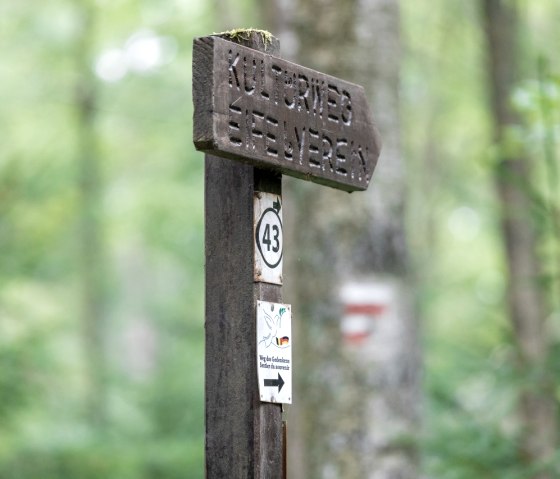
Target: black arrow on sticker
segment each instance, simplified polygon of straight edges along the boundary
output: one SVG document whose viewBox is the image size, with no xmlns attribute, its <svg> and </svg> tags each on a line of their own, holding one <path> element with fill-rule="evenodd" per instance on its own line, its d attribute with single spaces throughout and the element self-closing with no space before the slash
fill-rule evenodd
<svg viewBox="0 0 560 479">
<path fill-rule="evenodd" d="M 278 393 L 280 392 L 282 388 L 285 383 L 280 374 L 278 372 L 278 379 L 264 379 L 264 386 L 267 387 L 278 387 Z"/>
<path fill-rule="evenodd" d="M 277 198 L 277 200 L 273 202 L 273 208 L 278 214 L 281 208 L 281 204 L 279 198 Z"/>
</svg>

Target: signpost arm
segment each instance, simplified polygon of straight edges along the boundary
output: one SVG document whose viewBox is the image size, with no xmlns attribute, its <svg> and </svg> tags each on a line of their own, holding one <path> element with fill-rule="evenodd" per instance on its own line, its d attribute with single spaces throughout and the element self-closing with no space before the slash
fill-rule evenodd
<svg viewBox="0 0 560 479">
<path fill-rule="evenodd" d="M 281 174 L 261 170 L 248 165 L 206 154 L 205 159 L 205 235 L 206 281 L 205 329 L 206 339 L 205 364 L 206 479 L 237 478 L 281 478 L 283 473 L 282 442 L 282 413 L 280 404 L 264 403 L 260 401 L 257 377 L 256 342 L 256 300 L 281 302 L 281 285 L 254 282 L 254 265 L 253 198 L 256 191 L 281 194 Z M 238 36 L 237 43 L 269 53 L 277 53 L 279 46 L 275 38 L 271 43 L 259 33 L 251 32 Z M 212 68 L 200 64 L 198 68 Z"/>
</svg>

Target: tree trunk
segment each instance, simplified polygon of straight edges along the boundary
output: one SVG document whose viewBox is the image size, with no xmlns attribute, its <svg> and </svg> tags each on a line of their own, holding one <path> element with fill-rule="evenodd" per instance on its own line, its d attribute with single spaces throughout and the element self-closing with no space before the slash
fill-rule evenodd
<svg viewBox="0 0 560 479">
<path fill-rule="evenodd" d="M 414 478 L 419 476 L 416 439 L 420 404 L 418 331 L 409 278 L 408 256 L 404 230 L 405 169 L 401 158 L 398 91 L 400 58 L 398 5 L 395 0 L 342 1 L 298 0 L 294 3 L 277 0 L 281 11 L 298 11 L 297 16 L 280 15 L 276 18 L 294 18 L 292 26 L 272 25 L 283 43 L 295 32 L 298 40 L 295 60 L 303 65 L 362 84 L 368 94 L 385 146 L 368 192 L 351 195 L 289 179 L 285 180 L 285 223 L 289 234 L 286 244 L 287 271 L 285 277 L 286 299 L 293 303 L 296 319 L 294 406 L 289 410 L 291 478 Z M 354 297 L 357 291 L 363 292 L 365 304 L 376 303 L 381 291 L 384 313 L 368 318 L 372 325 L 369 336 L 359 344 L 344 344 L 341 335 L 341 316 L 349 307 L 347 296 Z"/>
<path fill-rule="evenodd" d="M 104 327 L 105 305 L 104 282 L 104 260 L 101 219 L 102 188 L 101 184 L 100 159 L 96 129 L 96 113 L 98 97 L 96 80 L 93 76 L 91 67 L 93 57 L 92 52 L 94 41 L 95 17 L 95 7 L 91 2 L 83 1 L 78 10 L 80 33 L 75 50 L 78 74 L 75 96 L 77 147 L 77 162 L 80 202 L 80 272 L 82 291 L 82 321 L 85 361 L 87 373 L 86 413 L 91 426 L 99 431 L 105 423 L 107 415 L 105 397 L 105 348 Z"/>
<path fill-rule="evenodd" d="M 356 15 L 356 49 L 358 54 L 354 56 L 354 80 L 366 87 L 383 140 L 383 150 L 373 182 L 363 202 L 364 217 L 368 219 L 360 228 L 359 240 L 349 249 L 352 266 L 346 277 L 362 279 L 362 286 L 367 285 L 370 296 L 369 304 L 381 309 L 374 319 L 375 324 L 370 337 L 356 354 L 356 364 L 369 364 L 367 383 L 373 385 L 373 393 L 364 400 L 369 427 L 366 432 L 366 446 L 371 452 L 367 477 L 379 479 L 419 477 L 418 443 L 421 399 L 420 377 L 421 367 L 419 330 L 411 280 L 408 248 L 405 230 L 406 170 L 401 151 L 399 92 L 400 74 L 400 17 L 398 0 L 359 0 Z"/>
<path fill-rule="evenodd" d="M 508 271 L 507 297 L 509 314 L 518 350 L 518 362 L 521 374 L 525 378 L 519 401 L 519 414 L 522 426 L 520 452 L 525 461 L 533 465 L 546 463 L 555 452 L 556 440 L 557 415 L 552 382 L 547 367 L 549 356 L 549 346 L 545 329 L 544 296 L 538 285 L 540 271 L 536 248 L 536 234 L 535 221 L 531 214 L 531 201 L 526 193 L 529 188 L 530 164 L 517 147 L 514 152 L 508 142 L 508 132 L 520 122 L 510 104 L 510 96 L 517 81 L 519 52 L 517 46 L 518 38 L 518 19 L 515 3 L 502 0 L 482 0 L 488 54 L 489 92 L 495 140 L 499 151 L 495 172 L 495 184 L 502 211 L 502 233 Z M 553 477 L 548 472 L 536 473 L 533 477 L 541 479 Z"/>
</svg>

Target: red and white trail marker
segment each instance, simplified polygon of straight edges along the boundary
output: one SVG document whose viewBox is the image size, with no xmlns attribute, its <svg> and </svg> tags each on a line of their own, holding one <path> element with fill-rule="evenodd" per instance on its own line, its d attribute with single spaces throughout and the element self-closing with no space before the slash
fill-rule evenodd
<svg viewBox="0 0 560 479">
<path fill-rule="evenodd" d="M 351 281 L 344 284 L 339 292 L 343 308 L 343 313 L 340 327 L 344 342 L 350 346 L 361 346 L 374 336 L 378 328 L 377 323 L 388 315 L 393 295 L 393 290 L 390 284 L 376 281 Z"/>
</svg>

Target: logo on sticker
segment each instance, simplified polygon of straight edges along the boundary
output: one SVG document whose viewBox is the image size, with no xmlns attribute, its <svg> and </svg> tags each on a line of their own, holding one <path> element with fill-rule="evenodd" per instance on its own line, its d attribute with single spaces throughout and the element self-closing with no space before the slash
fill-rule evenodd
<svg viewBox="0 0 560 479">
<path fill-rule="evenodd" d="M 282 317 L 286 312 L 286 308 L 284 307 L 279 308 L 278 313 L 275 314 L 274 309 L 272 305 L 270 315 L 267 311 L 263 311 L 264 319 L 264 330 L 259 341 L 259 344 L 263 344 L 265 348 L 269 348 L 272 345 L 278 348 L 286 348 L 290 346 L 290 340 L 289 336 L 281 335 L 282 327 Z"/>
</svg>

